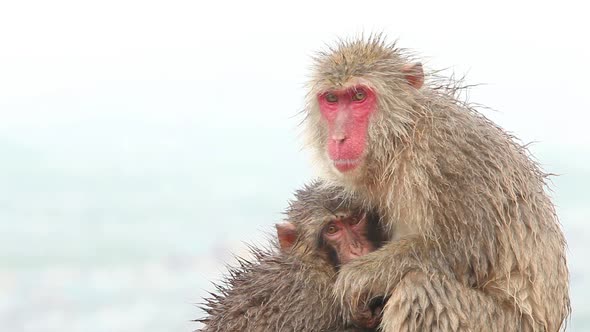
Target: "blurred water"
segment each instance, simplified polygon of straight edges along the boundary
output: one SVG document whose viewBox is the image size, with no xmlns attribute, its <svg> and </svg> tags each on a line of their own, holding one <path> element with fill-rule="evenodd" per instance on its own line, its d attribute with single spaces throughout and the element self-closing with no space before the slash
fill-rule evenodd
<svg viewBox="0 0 590 332">
<path fill-rule="evenodd" d="M 192 320 L 201 314 L 195 305 L 224 270 L 223 264 L 232 261 L 231 253 L 244 253 L 243 241 L 254 242 L 264 240 L 273 223 L 278 221 L 292 190 L 309 177 L 303 157 L 298 155 L 294 130 L 260 128 L 255 134 L 233 131 L 228 140 L 218 136 L 220 131 L 205 124 L 176 119 L 166 124 L 166 118 L 151 119 L 127 114 L 76 116 L 40 127 L 31 126 L 32 120 L 25 125 L 0 127 L 0 325 L 3 331 L 188 331 L 198 327 Z M 247 133 L 248 140 L 231 141 Z M 252 150 L 243 144 L 255 144 Z"/>
<path fill-rule="evenodd" d="M 279 221 L 293 190 L 312 176 L 305 156 L 298 152 L 294 119 L 283 128 L 272 128 L 256 123 L 256 131 L 241 129 L 238 124 L 223 131 L 195 120 L 146 119 L 132 114 L 112 114 L 75 119 L 43 127 L 4 127 L 0 134 L 0 323 L 3 331 L 190 331 L 198 326 L 193 322 L 201 313 L 195 305 L 210 287 L 210 280 L 218 280 L 224 271 L 223 264 L 232 261 L 230 253 L 244 253 L 244 242 L 263 242 L 273 223 Z M 562 175 L 554 179 L 554 195 L 569 243 L 572 293 L 574 313 L 570 327 L 572 331 L 590 330 L 590 288 L 584 279 L 589 275 L 590 227 L 586 221 L 590 213 L 587 190 L 590 186 L 589 155 L 576 148 L 547 147 L 540 144 L 532 148 L 548 170 Z"/>
</svg>

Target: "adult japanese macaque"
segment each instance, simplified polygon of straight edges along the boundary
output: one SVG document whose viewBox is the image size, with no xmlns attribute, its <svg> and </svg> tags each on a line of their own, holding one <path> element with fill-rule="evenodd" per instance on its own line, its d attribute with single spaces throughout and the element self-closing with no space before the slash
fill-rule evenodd
<svg viewBox="0 0 590 332">
<path fill-rule="evenodd" d="M 369 331 L 378 325 L 382 306 L 378 302 L 359 315 L 358 327 L 347 324 L 341 318 L 341 305 L 333 300 L 333 285 L 337 271 L 340 267 L 376 249 L 382 243 L 381 232 L 378 228 L 378 221 L 375 215 L 364 212 L 350 200 L 337 197 L 343 190 L 320 190 L 316 183 L 296 193 L 296 198 L 290 205 L 285 222 L 277 225 L 278 241 L 268 250 L 252 248 L 253 260 L 241 260 L 238 268 L 230 269 L 229 276 L 222 285 L 217 285 L 217 294 L 211 293 L 204 306 L 207 316 L 199 320 L 206 325 L 200 331 L 206 332 L 217 331 L 345 331 Z"/>
<path fill-rule="evenodd" d="M 357 320 L 374 298 L 387 298 L 380 327 L 384 331 L 458 331 L 556 331 L 562 328 L 570 310 L 564 238 L 552 203 L 545 190 L 546 175 L 530 157 L 528 151 L 511 136 L 457 97 L 460 91 L 455 81 L 439 86 L 425 81 L 422 65 L 412 61 L 406 52 L 387 42 L 379 35 L 366 38 L 342 41 L 327 51 L 317 55 L 309 87 L 305 124 L 307 136 L 319 162 L 326 185 L 343 186 L 346 195 L 356 196 L 368 206 L 375 207 L 388 234 L 388 242 L 380 249 L 351 261 L 340 268 L 334 288 L 336 297 L 343 306 L 345 319 Z"/>
</svg>

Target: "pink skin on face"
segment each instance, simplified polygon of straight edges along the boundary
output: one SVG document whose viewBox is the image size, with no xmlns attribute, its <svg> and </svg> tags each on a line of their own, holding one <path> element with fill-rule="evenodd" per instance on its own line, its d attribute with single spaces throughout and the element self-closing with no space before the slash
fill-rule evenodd
<svg viewBox="0 0 590 332">
<path fill-rule="evenodd" d="M 341 172 L 346 172 L 354 169 L 361 164 L 366 146 L 367 132 L 370 116 L 376 108 L 376 96 L 374 92 L 366 86 L 361 85 L 357 85 L 345 89 L 339 90 L 328 91 L 318 95 L 319 106 L 322 117 L 328 122 L 328 155 L 333 162 L 335 167 Z"/>
<path fill-rule="evenodd" d="M 367 221 L 365 217 L 359 218 L 361 219 L 351 218 L 339 219 L 331 222 L 323 231 L 323 235 L 326 242 L 334 248 L 341 264 L 345 264 L 350 261 L 356 258 L 367 254 L 371 252 L 375 249 L 371 241 L 369 241 L 367 233 Z"/>
</svg>

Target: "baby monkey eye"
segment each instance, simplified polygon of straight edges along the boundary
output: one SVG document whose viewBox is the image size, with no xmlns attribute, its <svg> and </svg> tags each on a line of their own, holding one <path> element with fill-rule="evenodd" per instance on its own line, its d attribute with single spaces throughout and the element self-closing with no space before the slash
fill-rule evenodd
<svg viewBox="0 0 590 332">
<path fill-rule="evenodd" d="M 330 224 L 326 229 L 325 232 L 330 235 L 331 235 L 335 234 L 338 230 L 338 229 L 334 224 Z"/>
<path fill-rule="evenodd" d="M 325 94 L 325 100 L 330 103 L 334 103 L 338 101 L 338 97 L 333 93 L 330 92 Z"/>
<path fill-rule="evenodd" d="M 357 90 L 352 97 L 352 100 L 355 101 L 361 101 L 365 99 L 366 97 L 366 93 L 362 90 Z"/>
</svg>

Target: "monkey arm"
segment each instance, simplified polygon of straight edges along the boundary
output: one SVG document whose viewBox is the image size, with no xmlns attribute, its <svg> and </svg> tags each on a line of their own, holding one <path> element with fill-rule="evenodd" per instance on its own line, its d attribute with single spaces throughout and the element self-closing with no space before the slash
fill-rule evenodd
<svg viewBox="0 0 590 332">
<path fill-rule="evenodd" d="M 383 298 L 389 298 L 396 290 L 399 284 L 409 273 L 423 273 L 427 275 L 437 275 L 441 278 L 457 281 L 452 269 L 453 262 L 447 261 L 448 257 L 442 254 L 449 249 L 441 248 L 439 243 L 433 239 L 420 235 L 415 235 L 400 240 L 388 243 L 376 251 L 355 259 L 341 267 L 334 288 L 335 297 L 342 303 L 345 318 L 356 321 L 356 315 L 366 311 L 372 300 Z"/>
<path fill-rule="evenodd" d="M 517 331 L 545 330 L 540 326 L 535 329 L 526 326 L 519 312 L 510 306 L 501 305 L 497 299 L 489 296 L 483 292 L 466 286 L 454 279 L 446 277 L 437 273 L 411 272 L 404 276 L 389 298 L 384 308 L 381 331 Z"/>
<path fill-rule="evenodd" d="M 423 236 L 414 236 L 388 243 L 378 250 L 356 259 L 342 266 L 337 278 L 334 289 L 335 297 L 341 302 L 344 318 L 353 322 L 360 322 L 359 316 L 368 310 L 374 300 L 386 298 L 387 302 L 384 308 L 381 329 L 385 331 L 411 331 L 432 330 L 435 323 L 442 330 L 457 331 L 493 331 L 531 329 L 535 322 L 525 320 L 516 305 L 507 300 L 467 285 L 457 279 L 453 270 L 457 262 L 453 262 L 443 254 L 450 248 L 441 248 L 436 240 Z M 521 283 L 520 278 L 514 274 L 512 282 Z M 494 322 L 493 326 L 485 322 Z"/>
<path fill-rule="evenodd" d="M 433 260 L 440 256 L 437 252 L 432 241 L 421 236 L 413 236 L 397 241 L 388 243 L 378 250 L 356 259 L 342 266 L 337 278 L 334 290 L 336 297 L 341 301 L 344 308 L 350 313 L 354 313 L 359 309 L 369 305 L 371 300 L 382 297 L 388 297 L 393 291 L 404 275 L 412 271 L 432 271 L 434 264 Z"/>
</svg>

